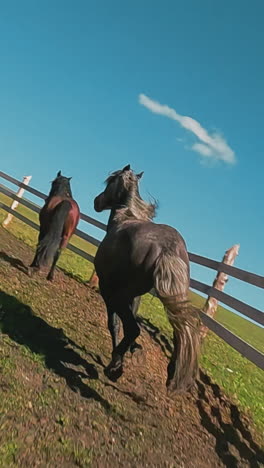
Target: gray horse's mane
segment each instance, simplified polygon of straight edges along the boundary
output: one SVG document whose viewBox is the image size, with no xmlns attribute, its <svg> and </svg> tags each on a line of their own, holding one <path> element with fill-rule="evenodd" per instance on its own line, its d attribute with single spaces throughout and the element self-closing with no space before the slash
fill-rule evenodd
<svg viewBox="0 0 264 468">
<path fill-rule="evenodd" d="M 149 203 L 143 200 L 140 195 L 138 189 L 138 179 L 135 173 L 131 170 L 126 172 L 116 171 L 109 175 L 109 176 L 104 183 L 108 184 L 114 180 L 116 176 L 122 174 L 124 184 L 128 191 L 128 200 L 127 205 L 117 210 L 115 217 L 116 220 L 123 221 L 133 219 L 144 221 L 150 221 L 155 217 L 158 204 L 156 200 L 153 201 L 153 203 Z"/>
</svg>

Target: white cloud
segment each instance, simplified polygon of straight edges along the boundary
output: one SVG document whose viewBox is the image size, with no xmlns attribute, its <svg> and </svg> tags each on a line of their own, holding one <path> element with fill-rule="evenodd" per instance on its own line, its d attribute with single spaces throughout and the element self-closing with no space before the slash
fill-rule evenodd
<svg viewBox="0 0 264 468">
<path fill-rule="evenodd" d="M 213 156 L 213 152 L 210 146 L 206 145 L 202 143 L 196 143 L 192 145 L 192 149 L 195 151 L 196 151 L 202 155 L 202 156 L 209 157 Z"/>
<path fill-rule="evenodd" d="M 166 105 L 163 105 L 158 102 L 151 99 L 143 94 L 139 94 L 139 103 L 154 113 L 167 117 L 179 123 L 182 127 L 191 132 L 200 140 L 192 145 L 192 150 L 197 152 L 204 157 L 223 161 L 228 164 L 234 164 L 236 161 L 235 154 L 226 141 L 220 134 L 216 133 L 209 134 L 207 130 L 202 127 L 199 122 L 192 118 L 187 116 L 183 116 L 179 114 L 172 108 Z"/>
</svg>

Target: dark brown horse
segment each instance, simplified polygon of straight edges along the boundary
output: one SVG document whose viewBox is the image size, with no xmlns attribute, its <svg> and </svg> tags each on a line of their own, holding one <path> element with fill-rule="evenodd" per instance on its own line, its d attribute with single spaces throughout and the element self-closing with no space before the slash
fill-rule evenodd
<svg viewBox="0 0 264 468">
<path fill-rule="evenodd" d="M 99 247 L 95 257 L 95 267 L 99 280 L 99 287 L 107 308 L 108 318 L 108 326 L 112 339 L 113 346 L 112 359 L 105 371 L 109 378 L 116 379 L 122 374 L 122 364 L 124 355 L 141 332 L 133 313 L 134 299 L 150 291 L 154 287 L 158 296 L 164 305 L 173 329 L 173 340 L 174 348 L 168 368 L 167 386 L 169 390 L 185 391 L 191 386 L 197 373 L 198 367 L 199 335 L 199 320 L 197 312 L 188 302 L 189 279 L 189 261 L 185 243 L 178 231 L 167 225 L 156 224 L 152 221 L 155 211 L 155 205 L 146 203 L 139 195 L 138 186 L 138 177 L 128 166 L 113 173 L 106 181 L 106 189 L 94 199 L 94 206 L 96 211 L 111 210 L 107 233 Z M 115 327 L 116 313 L 120 318 L 123 325 L 124 337 L 118 345 Z"/>
<path fill-rule="evenodd" d="M 71 178 L 63 177 L 60 170 L 56 178 L 52 183 L 52 187 L 43 207 L 40 212 L 39 216 L 40 224 L 40 231 L 35 256 L 29 270 L 30 275 L 52 261 L 52 266 L 46 279 L 52 281 L 54 277 L 54 270 L 62 249 L 67 247 L 69 241 L 76 228 L 80 218 L 80 210 L 76 201 L 72 198 L 72 194 L 70 186 L 70 182 Z"/>
</svg>

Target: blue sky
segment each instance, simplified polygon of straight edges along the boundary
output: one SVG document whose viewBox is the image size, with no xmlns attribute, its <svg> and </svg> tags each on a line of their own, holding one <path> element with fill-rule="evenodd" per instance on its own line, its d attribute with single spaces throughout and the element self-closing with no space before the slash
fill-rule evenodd
<svg viewBox="0 0 264 468">
<path fill-rule="evenodd" d="M 226 249 L 236 243 L 241 245 L 235 266 L 263 275 L 264 254 L 263 249 L 264 230 L 263 199 L 264 148 L 263 137 L 264 30 L 263 25 L 264 5 L 262 1 L 231 0 L 220 2 L 190 0 L 161 2 L 153 0 L 127 2 L 115 1 L 25 1 L 2 2 L 0 20 L 0 50 L 1 54 L 0 99 L 1 104 L 0 149 L 1 170 L 21 179 L 23 175 L 33 175 L 31 185 L 47 193 L 50 181 L 60 168 L 64 174 L 72 177 L 72 190 L 83 211 L 104 221 L 107 217 L 93 212 L 93 199 L 103 188 L 103 181 L 109 172 L 130 163 L 136 171 L 145 171 L 141 184 L 142 196 L 147 197 L 151 194 L 160 202 L 157 221 L 175 226 L 186 239 L 189 251 L 220 260 Z M 230 278 L 225 291 L 263 310 L 263 291 Z M 193 266 L 191 276 L 210 283 L 215 275 L 212 271 Z M 99 237 L 103 234 L 91 227 L 88 232 Z"/>
</svg>

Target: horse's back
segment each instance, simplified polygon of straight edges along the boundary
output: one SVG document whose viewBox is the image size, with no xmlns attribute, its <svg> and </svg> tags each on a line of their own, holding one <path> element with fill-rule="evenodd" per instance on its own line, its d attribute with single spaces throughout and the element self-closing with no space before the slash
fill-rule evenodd
<svg viewBox="0 0 264 468">
<path fill-rule="evenodd" d="M 54 196 L 47 199 L 45 204 L 41 210 L 39 215 L 40 219 L 40 224 L 45 224 L 49 225 L 51 223 L 52 219 L 56 212 L 62 205 L 65 201 L 69 203 L 69 210 L 65 219 L 64 226 L 64 232 L 68 237 L 71 236 L 77 225 L 79 221 L 80 217 L 80 211 L 79 207 L 77 203 L 74 199 L 68 197 L 58 196 Z"/>
<path fill-rule="evenodd" d="M 129 235 L 131 242 L 132 249 L 131 249 L 133 257 L 143 259 L 145 254 L 149 264 L 150 259 L 155 263 L 160 255 L 165 252 L 173 256 L 178 256 L 182 258 L 188 266 L 189 260 L 186 245 L 184 240 L 180 233 L 173 227 L 163 224 L 158 224 L 151 222 L 146 222 L 138 225 L 138 227 L 132 225 L 129 229 Z"/>
<path fill-rule="evenodd" d="M 169 247 L 173 248 L 179 244 L 185 244 L 184 240 L 180 233 L 174 228 L 168 225 L 155 223 L 150 221 L 145 222 L 132 222 L 124 223 L 123 230 L 127 231 L 132 238 L 137 239 L 146 239 L 146 241 L 154 242 L 158 242 L 161 247 Z"/>
<path fill-rule="evenodd" d="M 126 222 L 117 228 L 113 228 L 105 237 L 98 249 L 95 260 L 95 265 L 97 273 L 99 277 L 109 278 L 116 275 L 121 276 L 125 275 L 128 270 L 130 274 L 130 277 L 139 275 L 150 274 L 154 270 L 157 260 L 164 251 L 169 252 L 173 255 L 180 256 L 188 265 L 188 257 L 185 242 L 180 233 L 172 227 L 147 221 L 148 222 Z"/>
</svg>

